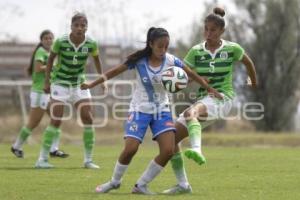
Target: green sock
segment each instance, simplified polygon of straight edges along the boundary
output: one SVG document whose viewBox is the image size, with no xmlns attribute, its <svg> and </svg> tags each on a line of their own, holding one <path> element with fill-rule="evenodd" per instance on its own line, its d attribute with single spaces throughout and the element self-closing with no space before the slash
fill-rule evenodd
<svg viewBox="0 0 300 200">
<path fill-rule="evenodd" d="M 85 126 L 83 135 L 84 147 L 84 162 L 91 162 L 92 160 L 92 153 L 95 141 L 94 133 L 94 129 L 90 127 L 86 127 Z"/>
<path fill-rule="evenodd" d="M 175 174 L 178 184 L 184 187 L 187 187 L 189 184 L 187 179 L 186 172 L 184 167 L 184 163 L 181 152 L 177 152 L 176 155 L 175 153 L 171 159 L 171 163 L 173 171 Z"/>
<path fill-rule="evenodd" d="M 13 146 L 16 149 L 21 149 L 23 144 L 32 133 L 32 130 L 28 128 L 25 126 L 23 126 L 20 131 L 19 134 L 19 135 L 16 141 Z"/>
<path fill-rule="evenodd" d="M 20 138 L 24 141 L 26 141 L 29 135 L 31 135 L 32 131 L 32 130 L 24 126 L 20 131 Z"/>
<path fill-rule="evenodd" d="M 200 122 L 196 119 L 192 119 L 191 121 L 187 122 L 187 127 L 189 136 L 190 144 L 192 149 L 200 149 L 201 152 L 201 138 L 202 128 Z"/>
<path fill-rule="evenodd" d="M 42 145 L 42 151 L 41 149 L 39 160 L 47 160 L 51 145 L 52 145 L 53 139 L 54 138 L 56 133 L 58 129 L 59 128 L 57 128 L 53 126 L 49 125 L 45 130 L 43 134 Z"/>
</svg>

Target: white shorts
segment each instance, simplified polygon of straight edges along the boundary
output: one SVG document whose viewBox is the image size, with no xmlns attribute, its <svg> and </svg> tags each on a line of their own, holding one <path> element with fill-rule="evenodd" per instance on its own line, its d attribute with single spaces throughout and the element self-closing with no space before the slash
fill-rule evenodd
<svg viewBox="0 0 300 200">
<path fill-rule="evenodd" d="M 81 91 L 80 86 L 74 87 L 66 87 L 59 85 L 55 84 L 51 84 L 51 97 L 52 99 L 66 103 L 69 102 L 74 104 L 79 101 L 85 99 L 91 99 L 91 95 L 90 90 L 82 90 Z"/>
<path fill-rule="evenodd" d="M 50 99 L 50 95 L 49 94 L 41 93 L 33 91 L 31 91 L 30 96 L 30 104 L 31 108 L 37 108 L 39 107 L 45 110 L 47 110 L 47 107 Z"/>
<path fill-rule="evenodd" d="M 202 128 L 204 128 L 210 125 L 216 121 L 218 119 L 223 119 L 227 116 L 228 116 L 230 111 L 233 106 L 233 101 L 232 99 L 228 99 L 224 100 L 221 101 L 215 98 L 209 97 L 211 96 L 207 96 L 202 99 L 199 100 L 195 103 L 193 105 L 200 103 L 204 104 L 206 106 L 208 117 L 207 115 L 206 121 L 202 122 L 201 121 Z M 184 113 L 187 109 L 181 113 L 176 121 L 187 127 L 185 118 L 184 117 Z"/>
</svg>

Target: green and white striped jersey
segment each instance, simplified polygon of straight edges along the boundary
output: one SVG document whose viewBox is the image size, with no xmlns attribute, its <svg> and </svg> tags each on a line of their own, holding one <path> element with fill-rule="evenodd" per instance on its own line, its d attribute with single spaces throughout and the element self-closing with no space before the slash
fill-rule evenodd
<svg viewBox="0 0 300 200">
<path fill-rule="evenodd" d="M 53 70 L 51 74 L 51 83 L 59 84 L 65 86 L 77 86 L 84 82 L 85 78 L 85 68 L 87 61 L 89 55 L 93 56 L 97 56 L 99 53 L 97 42 L 86 36 L 85 40 L 81 44 L 76 47 L 71 41 L 69 35 L 65 35 L 55 40 L 52 46 L 51 51 L 57 54 L 57 62 L 54 66 Z"/>
<path fill-rule="evenodd" d="M 222 40 L 222 44 L 213 54 L 205 48 L 205 42 L 199 44 L 191 48 L 187 54 L 184 59 L 184 63 L 190 67 L 201 76 L 206 77 L 209 81 L 209 85 L 220 92 L 225 94 L 228 98 L 233 98 L 235 94 L 233 90 L 232 79 L 233 69 L 233 65 L 235 61 L 241 60 L 244 54 L 244 49 L 238 44 L 233 42 Z M 197 95 L 200 99 L 207 95 L 207 92 L 204 88 L 200 87 Z"/>
</svg>

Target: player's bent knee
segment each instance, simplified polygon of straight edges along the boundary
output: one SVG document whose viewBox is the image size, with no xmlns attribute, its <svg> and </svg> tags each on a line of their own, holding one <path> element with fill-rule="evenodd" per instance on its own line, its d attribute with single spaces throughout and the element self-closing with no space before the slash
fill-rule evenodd
<svg viewBox="0 0 300 200">
<path fill-rule="evenodd" d="M 190 110 L 187 110 L 183 113 L 184 117 L 186 120 L 190 120 L 192 118 L 196 116 L 193 116 L 194 112 L 194 110 L 192 109 L 188 109 Z"/>
</svg>

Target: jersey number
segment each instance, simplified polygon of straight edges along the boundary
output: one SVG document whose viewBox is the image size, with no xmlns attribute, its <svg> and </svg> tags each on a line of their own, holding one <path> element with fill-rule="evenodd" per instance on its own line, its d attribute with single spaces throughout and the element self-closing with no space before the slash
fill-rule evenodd
<svg viewBox="0 0 300 200">
<path fill-rule="evenodd" d="M 209 71 L 210 73 L 214 73 L 215 71 L 215 61 L 213 61 L 209 63 L 209 68 L 210 66 Z"/>
<path fill-rule="evenodd" d="M 77 55 L 74 55 L 73 59 L 73 63 L 74 65 L 78 64 Z"/>
</svg>

